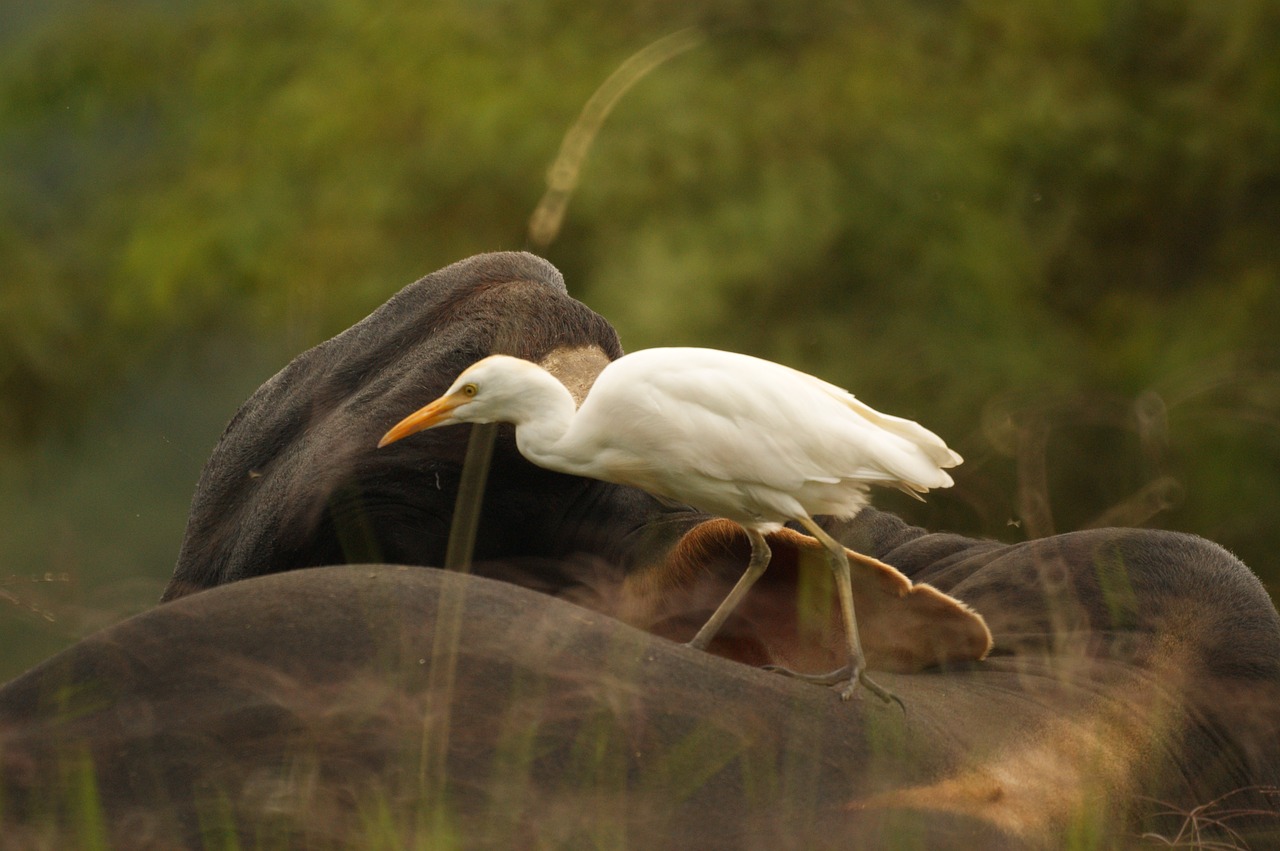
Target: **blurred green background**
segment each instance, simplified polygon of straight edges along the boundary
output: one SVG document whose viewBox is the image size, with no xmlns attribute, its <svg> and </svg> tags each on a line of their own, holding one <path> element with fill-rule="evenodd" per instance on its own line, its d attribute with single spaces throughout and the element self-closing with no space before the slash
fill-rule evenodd
<svg viewBox="0 0 1280 851">
<path fill-rule="evenodd" d="M 430 3 L 62 0 L 0 6 L 0 575 L 0 680 L 17 673 L 91 630 L 153 605 L 172 567 L 199 469 L 237 405 L 297 352 L 351 325 L 408 282 L 474 252 L 520 247 L 563 135 L 598 85 L 633 52 L 679 28 L 697 26 L 701 43 L 656 69 L 621 100 L 594 142 L 559 238 L 543 252 L 564 271 L 572 293 L 615 322 L 628 349 L 667 344 L 705 344 L 779 359 L 849 387 L 874 406 L 923 421 L 967 457 L 953 488 L 920 507 L 892 492 L 876 502 L 933 528 L 1015 540 L 1105 523 L 1191 530 L 1228 546 L 1280 593 L 1280 6 L 1269 0 L 1232 2 L 1063 0 L 1057 4 L 747 0 L 609 3 L 457 0 Z"/>
</svg>

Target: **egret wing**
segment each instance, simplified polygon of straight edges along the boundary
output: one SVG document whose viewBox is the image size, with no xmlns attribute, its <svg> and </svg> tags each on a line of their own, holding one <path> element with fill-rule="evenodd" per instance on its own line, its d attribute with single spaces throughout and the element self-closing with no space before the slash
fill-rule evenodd
<svg viewBox="0 0 1280 851">
<path fill-rule="evenodd" d="M 597 382 L 579 414 L 580 419 L 594 422 L 612 449 L 627 448 L 662 460 L 670 468 L 724 481 L 794 491 L 806 482 L 835 482 L 852 479 L 890 484 L 904 481 L 919 488 L 942 485 L 936 465 L 921 461 L 913 439 L 911 425 L 941 445 L 941 441 L 917 424 L 879 414 L 839 388 L 796 370 L 752 357 L 704 349 L 652 349 L 630 354 L 610 365 Z"/>
</svg>

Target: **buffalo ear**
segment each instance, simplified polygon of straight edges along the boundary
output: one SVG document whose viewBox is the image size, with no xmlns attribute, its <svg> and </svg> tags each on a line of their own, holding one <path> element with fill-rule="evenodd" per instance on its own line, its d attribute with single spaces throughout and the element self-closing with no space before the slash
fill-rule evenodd
<svg viewBox="0 0 1280 851">
<path fill-rule="evenodd" d="M 772 664 L 815 674 L 839 667 L 847 660 L 840 616 L 825 548 L 814 538 L 786 528 L 766 536 L 773 555 L 768 568 L 707 650 L 752 665 Z M 916 584 L 891 565 L 848 549 L 854 602 L 867 669 L 903 673 L 982 660 L 992 648 L 992 637 L 983 617 L 961 601 L 923 583 Z M 688 531 L 660 564 L 629 575 L 606 609 L 608 613 L 638 627 L 677 640 L 688 640 L 742 574 L 751 552 L 744 529 L 729 520 L 715 518 Z"/>
<path fill-rule="evenodd" d="M 897 569 L 870 556 L 846 549 L 850 565 L 854 606 L 868 669 L 912 674 L 928 668 L 974 662 L 983 659 L 992 648 L 993 639 L 983 617 L 966 604 L 925 583 L 914 583 Z M 786 528 L 767 537 L 777 559 L 780 550 L 789 551 L 799 564 L 794 574 L 805 582 L 820 586 L 817 597 L 830 578 L 826 551 L 817 540 Z M 839 629 L 839 611 L 832 611 L 835 629 Z"/>
</svg>

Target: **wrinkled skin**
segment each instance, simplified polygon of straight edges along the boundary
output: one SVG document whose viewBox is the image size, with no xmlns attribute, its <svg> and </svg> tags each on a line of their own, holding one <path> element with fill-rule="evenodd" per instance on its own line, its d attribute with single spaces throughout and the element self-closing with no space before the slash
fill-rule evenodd
<svg viewBox="0 0 1280 851">
<path fill-rule="evenodd" d="M 527 255 L 483 255 L 424 278 L 347 333 L 303 355 L 250 399 L 224 434 L 198 486 L 186 539 L 164 605 L 93 636 L 0 689 L 0 817 L 7 844 L 61 847 L 85 837 L 97 812 L 105 836 L 128 848 L 245 844 L 310 848 L 454 842 L 464 847 L 832 847 L 1008 848 L 1142 846 L 1144 830 L 1174 838 L 1190 809 L 1255 811 L 1229 824 L 1262 848 L 1277 835 L 1280 773 L 1280 619 L 1259 582 L 1228 552 L 1192 535 L 1133 529 L 1092 530 L 1014 545 L 925 532 L 875 510 L 827 527 L 842 542 L 960 599 L 985 616 L 996 643 L 987 660 L 877 677 L 905 701 L 906 714 L 869 696 L 844 704 L 833 691 L 764 672 L 756 666 L 821 643 L 794 603 L 806 577 L 793 542 L 774 541 L 775 563 L 708 654 L 680 646 L 740 572 L 743 541 L 728 532 L 692 561 L 673 557 L 707 518 L 634 491 L 537 470 L 520 459 L 506 428 L 495 454 L 473 577 L 408 566 L 440 563 L 467 429 L 438 429 L 379 452 L 372 448 L 387 426 L 441 391 L 464 365 L 498 348 L 537 360 L 564 346 L 620 353 L 609 325 L 567 296 L 554 268 Z M 374 559 L 384 564 L 295 569 Z"/>
</svg>

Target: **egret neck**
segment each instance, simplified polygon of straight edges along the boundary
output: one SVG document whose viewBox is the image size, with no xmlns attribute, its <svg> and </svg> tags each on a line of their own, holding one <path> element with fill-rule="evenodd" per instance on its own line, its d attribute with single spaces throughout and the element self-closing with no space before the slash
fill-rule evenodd
<svg viewBox="0 0 1280 851">
<path fill-rule="evenodd" d="M 517 448 L 524 457 L 535 464 L 559 472 L 587 476 L 598 475 L 598 471 L 587 469 L 587 465 L 594 457 L 590 447 L 576 446 L 564 439 L 570 430 L 577 407 L 569 390 L 556 378 L 540 368 L 525 370 L 525 380 L 518 389 L 512 386 L 505 418 L 514 424 Z"/>
</svg>

